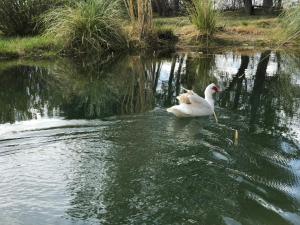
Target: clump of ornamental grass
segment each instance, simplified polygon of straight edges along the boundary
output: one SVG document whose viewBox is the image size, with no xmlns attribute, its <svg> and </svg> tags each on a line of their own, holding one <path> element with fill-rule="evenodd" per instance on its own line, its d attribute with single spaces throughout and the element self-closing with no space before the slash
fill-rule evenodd
<svg viewBox="0 0 300 225">
<path fill-rule="evenodd" d="M 190 21 L 196 26 L 199 31 L 208 36 L 213 35 L 213 34 L 216 30 L 217 26 L 217 13 L 214 7 L 212 0 L 190 0 L 186 5 L 186 6 L 189 16 Z"/>
<path fill-rule="evenodd" d="M 71 6 L 66 6 L 52 10 L 46 14 L 43 20 L 45 29 L 45 35 L 55 38 L 60 44 L 63 50 L 80 54 L 82 53 L 87 54 L 102 53 L 108 51 L 114 51 L 126 48 L 127 44 L 125 35 L 121 25 L 123 24 L 122 17 L 123 13 L 120 7 L 119 1 L 109 0 L 88 0 L 86 1 L 82 1 L 75 3 Z"/>
<path fill-rule="evenodd" d="M 284 31 L 284 34 L 282 38 L 286 41 L 293 40 L 299 41 L 300 39 L 300 6 L 298 6 L 293 8 L 285 10 L 280 16 L 280 22 Z"/>
</svg>

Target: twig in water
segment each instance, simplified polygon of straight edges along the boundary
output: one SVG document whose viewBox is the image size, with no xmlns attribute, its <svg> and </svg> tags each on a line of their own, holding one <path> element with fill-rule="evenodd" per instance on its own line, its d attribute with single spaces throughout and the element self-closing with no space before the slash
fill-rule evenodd
<svg viewBox="0 0 300 225">
<path fill-rule="evenodd" d="M 215 111 L 213 111 L 214 117 L 216 121 L 217 124 L 218 122 L 218 121 Z"/>
<path fill-rule="evenodd" d="M 239 137 L 238 130 L 235 130 L 234 137 L 234 145 L 238 145 L 238 139 Z"/>
</svg>

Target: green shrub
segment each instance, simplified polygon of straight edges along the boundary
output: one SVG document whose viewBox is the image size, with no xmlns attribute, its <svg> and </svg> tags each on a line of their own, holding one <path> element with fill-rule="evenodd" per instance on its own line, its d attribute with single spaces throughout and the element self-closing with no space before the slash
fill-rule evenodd
<svg viewBox="0 0 300 225">
<path fill-rule="evenodd" d="M 211 35 L 216 31 L 216 27 L 217 13 L 214 9 L 212 0 L 190 0 L 187 4 L 187 10 L 189 14 L 190 21 L 198 28 L 198 30 L 202 32 L 206 35 Z"/>
<path fill-rule="evenodd" d="M 64 50 L 71 51 L 75 53 L 101 53 L 107 50 L 118 50 L 126 47 L 126 39 L 122 27 L 122 11 L 119 6 L 120 6 L 119 1 L 105 0 L 89 0 L 76 3 L 72 6 L 68 6 L 55 9 L 52 11 L 48 12 L 44 18 L 45 34 L 47 36 L 52 36 L 58 40 L 62 45 Z"/>
<path fill-rule="evenodd" d="M 0 31 L 2 31 L 4 35 L 9 36 L 13 36 L 20 35 L 18 36 L 33 35 L 39 33 L 38 19 L 40 15 L 50 8 L 58 4 L 62 4 L 62 0 L 0 0 Z"/>
<path fill-rule="evenodd" d="M 177 36 L 174 34 L 174 30 L 173 27 L 167 26 L 162 26 L 156 25 L 155 27 L 155 31 L 157 35 L 158 39 L 163 40 L 169 41 L 173 41 L 177 40 Z"/>
<path fill-rule="evenodd" d="M 280 16 L 280 21 L 283 28 L 285 32 L 285 37 L 283 37 L 284 39 L 289 40 L 300 40 L 300 6 L 298 6 L 291 9 L 284 11 Z"/>
</svg>

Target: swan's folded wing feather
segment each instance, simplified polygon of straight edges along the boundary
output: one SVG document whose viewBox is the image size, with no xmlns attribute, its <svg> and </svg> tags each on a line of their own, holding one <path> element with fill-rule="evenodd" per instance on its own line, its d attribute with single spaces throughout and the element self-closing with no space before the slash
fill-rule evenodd
<svg viewBox="0 0 300 225">
<path fill-rule="evenodd" d="M 180 104 L 184 103 L 187 104 L 191 104 L 190 99 L 189 101 L 188 94 L 186 93 L 182 94 L 181 93 L 178 97 L 177 95 L 177 99 L 178 99 Z"/>
<path fill-rule="evenodd" d="M 192 94 L 194 95 L 188 95 L 188 97 L 189 99 L 192 104 L 199 104 L 203 106 L 204 107 L 209 107 L 209 108 L 211 107 L 207 101 L 203 98 L 196 94 Z"/>
</svg>

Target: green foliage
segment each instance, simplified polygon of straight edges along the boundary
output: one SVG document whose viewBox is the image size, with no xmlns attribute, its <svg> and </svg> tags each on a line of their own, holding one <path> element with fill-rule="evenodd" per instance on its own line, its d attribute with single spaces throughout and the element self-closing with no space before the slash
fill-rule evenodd
<svg viewBox="0 0 300 225">
<path fill-rule="evenodd" d="M 187 5 L 187 10 L 189 14 L 190 21 L 196 26 L 198 30 L 202 32 L 206 35 L 211 35 L 216 31 L 217 17 L 217 13 L 215 9 L 214 11 L 213 2 L 210 0 L 191 0 Z"/>
<path fill-rule="evenodd" d="M 4 0 L 0 0 L 0 31 L 2 31 L 4 35 L 9 36 L 14 36 L 18 35 L 20 36 L 37 34 L 40 30 L 38 25 L 39 21 L 38 19 L 40 15 L 49 9 L 63 2 L 63 0 Z"/>
<path fill-rule="evenodd" d="M 125 35 L 122 28 L 122 10 L 120 7 L 119 1 L 103 0 L 88 0 L 76 3 L 72 6 L 67 6 L 55 9 L 47 13 L 44 18 L 45 34 L 47 36 L 54 37 L 58 42 L 62 44 L 64 50 L 71 51 L 78 54 L 83 53 L 93 54 L 94 53 L 102 53 L 108 50 L 114 51 L 115 50 L 119 50 L 127 46 Z"/>
<path fill-rule="evenodd" d="M 285 37 L 283 38 L 290 40 L 300 40 L 300 6 L 298 6 L 291 9 L 284 11 L 280 16 L 280 21 L 285 32 Z"/>
</svg>

